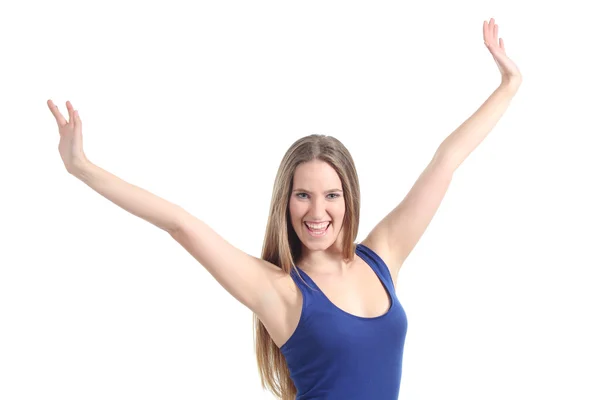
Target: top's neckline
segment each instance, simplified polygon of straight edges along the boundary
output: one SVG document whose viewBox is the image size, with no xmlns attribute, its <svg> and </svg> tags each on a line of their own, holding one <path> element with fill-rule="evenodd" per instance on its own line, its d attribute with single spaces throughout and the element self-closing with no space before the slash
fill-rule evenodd
<svg viewBox="0 0 600 400">
<path fill-rule="evenodd" d="M 331 305 L 342 313 L 355 319 L 370 321 L 384 318 L 392 312 L 395 306 L 395 302 L 394 297 L 384 279 L 380 274 L 377 268 L 373 267 L 367 259 L 358 252 L 359 246 L 364 246 L 361 244 L 357 244 L 355 253 L 370 267 L 382 284 L 391 302 L 390 306 L 384 314 L 373 317 L 369 317 L 359 316 L 348 312 L 342 309 L 334 303 L 329 298 L 314 281 L 307 273 L 300 268 L 296 267 L 300 274 L 312 284 L 327 301 Z"/>
</svg>

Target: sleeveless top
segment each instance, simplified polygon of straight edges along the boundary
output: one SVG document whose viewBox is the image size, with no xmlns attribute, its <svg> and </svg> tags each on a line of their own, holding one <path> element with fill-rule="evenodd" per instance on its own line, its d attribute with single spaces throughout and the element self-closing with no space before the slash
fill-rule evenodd
<svg viewBox="0 0 600 400">
<path fill-rule="evenodd" d="M 292 268 L 291 275 L 303 296 L 301 316 L 298 325 L 292 335 L 280 349 L 286 360 L 293 381 L 297 389 L 296 400 L 321 399 L 335 400 L 340 399 L 348 400 L 359 399 L 398 400 L 402 368 L 403 351 L 407 327 L 407 320 L 405 312 L 396 295 L 391 275 L 385 263 L 375 252 L 360 243 L 356 247 L 356 254 L 370 266 L 383 284 L 391 300 L 391 305 L 387 312 L 377 317 L 360 317 L 344 311 L 332 303 L 305 272 L 298 268 Z"/>
</svg>

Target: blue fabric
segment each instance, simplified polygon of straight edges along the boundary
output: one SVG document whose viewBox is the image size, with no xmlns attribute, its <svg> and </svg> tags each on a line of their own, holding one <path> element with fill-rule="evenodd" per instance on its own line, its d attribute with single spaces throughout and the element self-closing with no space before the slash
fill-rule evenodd
<svg viewBox="0 0 600 400">
<path fill-rule="evenodd" d="M 289 367 L 292 379 L 297 389 L 297 400 L 329 399 L 362 400 L 398 400 L 401 377 L 404 344 L 407 328 L 407 320 L 405 312 L 396 295 L 391 275 L 383 260 L 373 251 L 359 243 L 356 247 L 356 254 L 364 260 L 374 271 L 384 285 L 391 299 L 391 307 L 385 314 L 372 318 L 361 317 L 345 312 L 332 303 L 305 272 L 298 268 L 294 268 L 291 275 L 303 295 L 302 312 L 297 328 L 281 349 Z"/>
</svg>

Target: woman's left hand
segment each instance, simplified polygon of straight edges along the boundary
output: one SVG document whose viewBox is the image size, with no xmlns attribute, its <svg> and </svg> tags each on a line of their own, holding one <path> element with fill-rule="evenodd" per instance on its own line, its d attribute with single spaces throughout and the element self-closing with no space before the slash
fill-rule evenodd
<svg viewBox="0 0 600 400">
<path fill-rule="evenodd" d="M 516 64 L 506 55 L 503 38 L 498 38 L 498 26 L 495 22 L 494 18 L 491 18 L 490 21 L 484 21 L 483 30 L 484 43 L 492 55 L 502 75 L 502 83 L 517 88 L 519 87 L 522 80 L 521 74 Z"/>
</svg>

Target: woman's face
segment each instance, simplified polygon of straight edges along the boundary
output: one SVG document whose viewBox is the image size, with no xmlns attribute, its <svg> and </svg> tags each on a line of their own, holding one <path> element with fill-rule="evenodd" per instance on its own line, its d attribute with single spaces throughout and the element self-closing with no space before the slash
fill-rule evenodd
<svg viewBox="0 0 600 400">
<path fill-rule="evenodd" d="M 314 160 L 297 166 L 293 179 L 291 196 L 289 202 L 289 207 L 291 222 L 296 233 L 303 244 L 310 250 L 325 250 L 335 243 L 342 229 L 342 224 L 345 212 L 345 201 L 343 195 L 341 180 L 333 168 L 326 162 L 319 160 Z M 308 228 L 309 223 L 313 228 Z"/>
</svg>

